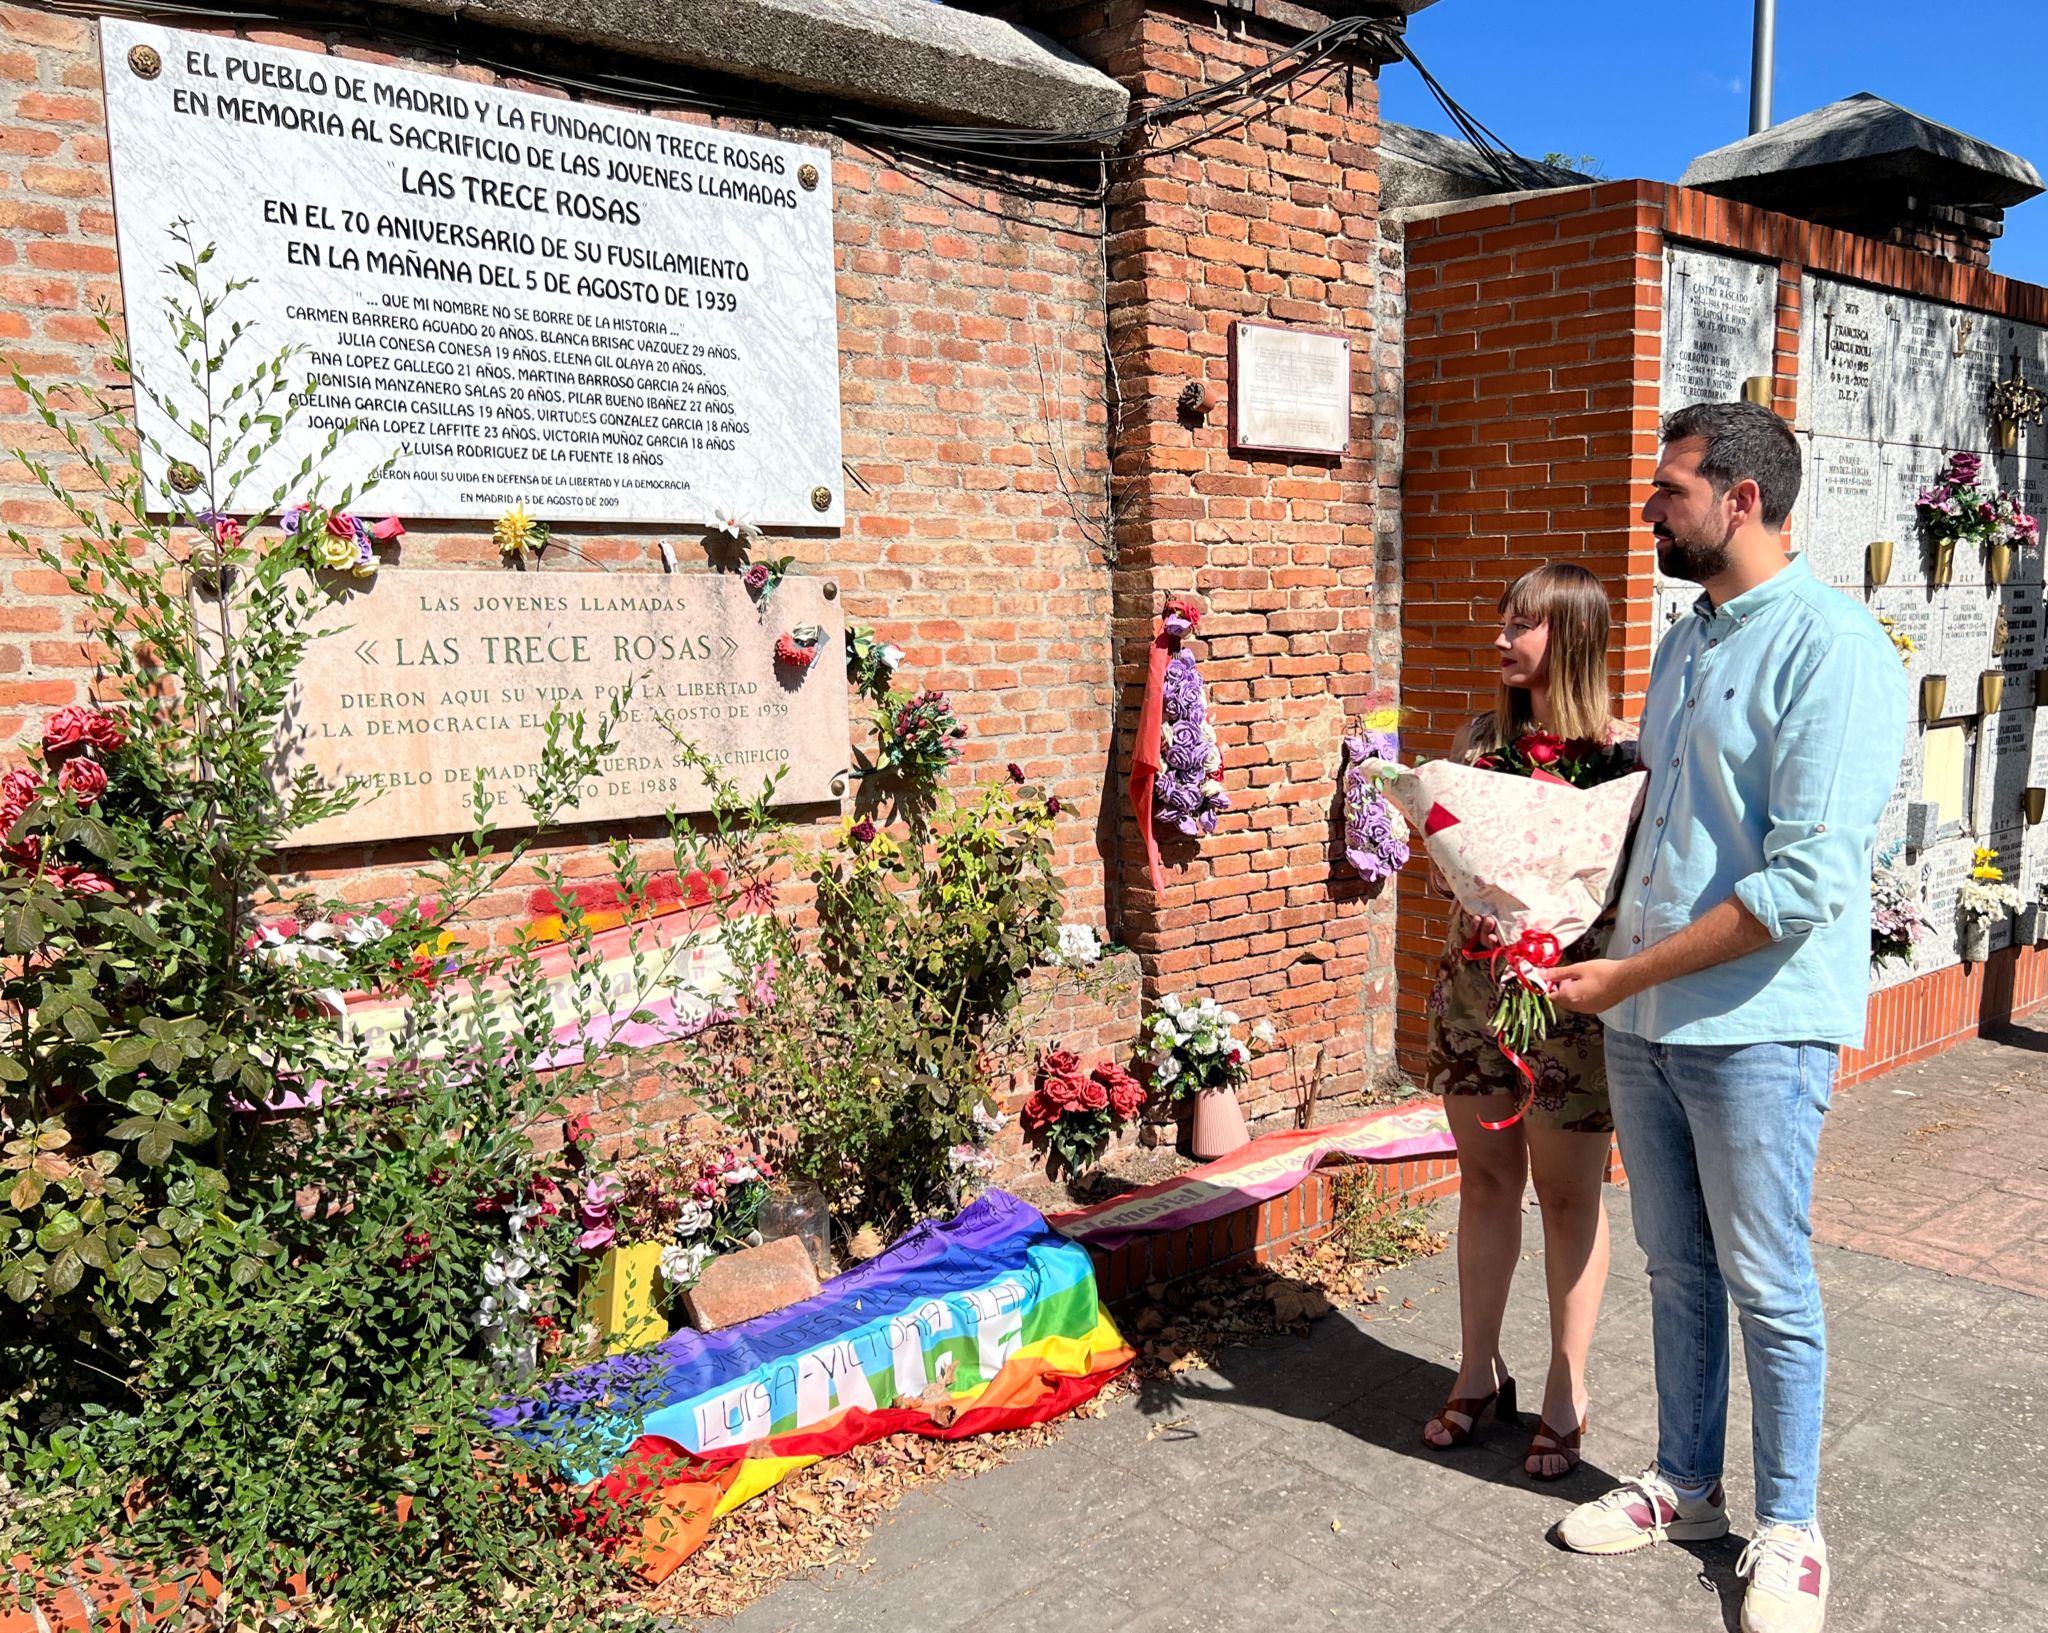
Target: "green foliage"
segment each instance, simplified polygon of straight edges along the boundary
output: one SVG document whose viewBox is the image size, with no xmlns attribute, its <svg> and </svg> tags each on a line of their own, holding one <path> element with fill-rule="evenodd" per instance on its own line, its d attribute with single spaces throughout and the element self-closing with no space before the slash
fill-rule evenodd
<svg viewBox="0 0 2048 1633">
<path fill-rule="evenodd" d="M 768 1149 L 784 1175 L 816 1183 L 839 1218 L 905 1222 L 943 1206 L 957 1194 L 963 1164 L 995 1124 L 991 1090 L 998 1064 L 1017 1044 L 1026 977 L 1057 945 L 1062 896 L 1052 857 L 1052 818 L 1037 793 L 1004 782 L 962 801 L 939 795 L 928 826 L 901 843 L 866 820 L 846 828 L 835 845 L 813 852 L 770 829 L 764 794 L 747 802 L 706 767 L 720 802 L 699 866 L 724 868 L 756 913 L 729 926 L 725 940 L 743 1003 L 697 1037 L 681 1068 L 686 1088 Z M 812 929 L 777 902 L 771 882 L 779 870 L 791 877 L 816 914 Z"/>
<path fill-rule="evenodd" d="M 571 1524 L 577 1502 L 555 1471 L 581 1430 L 558 1424 L 531 1444 L 496 1433 L 480 1417 L 504 1385 L 571 1357 L 576 1172 L 536 1153 L 527 1131 L 597 1079 L 595 1066 L 542 1073 L 559 1018 L 532 954 L 489 955 L 454 944 L 448 928 L 525 859 L 490 832 L 491 796 L 474 791 L 475 826 L 423 880 L 434 904 L 371 915 L 284 886 L 278 856 L 295 831 L 354 805 L 361 790 L 275 774 L 292 732 L 297 667 L 313 635 L 347 621 L 335 598 L 375 559 L 345 509 L 363 489 L 323 483 L 324 454 L 260 498 L 242 491 L 291 419 L 303 384 L 283 352 L 229 384 L 244 331 L 223 314 L 239 284 L 209 281 L 210 250 L 180 236 L 182 296 L 168 305 L 188 377 L 174 392 L 135 382 L 180 437 L 170 482 L 145 492 L 138 435 L 124 413 L 88 393 L 62 404 L 17 374 L 15 382 L 91 483 L 78 493 L 39 455 L 18 456 L 73 519 L 62 546 L 15 535 L 16 545 L 67 577 L 104 649 L 104 709 L 61 711 L 45 732 L 40 761 L 0 783 L 0 1288 L 11 1314 L 0 1366 L 0 1555 L 54 1570 L 95 1539 L 174 1574 L 209 1563 L 231 1604 L 256 1617 L 297 1574 L 307 1598 L 272 1620 L 367 1628 L 538 1626 L 562 1614 L 603 1621 L 618 1598 L 614 1569 Z M 610 750 L 623 698 L 596 724 L 555 714 L 527 802 L 542 828 L 555 823 Z M 412 1018 L 392 1057 L 377 1064 L 337 1026 L 338 994 L 353 989 L 409 999 Z M 634 1009 L 633 994 L 609 991 L 576 921 L 568 952 L 578 1013 Z M 342 576 L 319 571 L 344 537 L 362 545 Z M 252 1116 L 286 1100 L 318 1111 Z"/>
</svg>

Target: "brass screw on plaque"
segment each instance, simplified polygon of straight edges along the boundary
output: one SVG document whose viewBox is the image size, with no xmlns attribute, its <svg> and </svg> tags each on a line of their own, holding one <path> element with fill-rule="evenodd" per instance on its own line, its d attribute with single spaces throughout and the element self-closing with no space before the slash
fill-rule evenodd
<svg viewBox="0 0 2048 1633">
<path fill-rule="evenodd" d="M 832 795 L 836 798 L 844 797 L 849 785 L 846 775 L 842 773 L 834 776 L 830 786 Z"/>
<path fill-rule="evenodd" d="M 820 173 L 815 165 L 804 163 L 798 171 L 798 180 L 803 189 L 807 191 L 815 190 L 820 180 Z"/>
<path fill-rule="evenodd" d="M 823 512 L 831 509 L 832 499 L 830 488 L 820 485 L 813 489 L 810 497 L 812 506 L 816 511 Z"/>
<path fill-rule="evenodd" d="M 161 73 L 162 61 L 157 49 L 145 44 L 137 44 L 131 48 L 127 55 L 127 61 L 132 73 L 139 78 L 146 80 L 155 79 Z"/>
<path fill-rule="evenodd" d="M 203 478 L 196 466 L 187 461 L 175 461 L 168 467 L 167 476 L 170 486 L 179 493 L 191 493 L 201 486 Z"/>
<path fill-rule="evenodd" d="M 830 601 L 837 599 L 839 588 L 836 580 L 828 579 L 822 582 L 821 592 L 825 600 Z"/>
</svg>

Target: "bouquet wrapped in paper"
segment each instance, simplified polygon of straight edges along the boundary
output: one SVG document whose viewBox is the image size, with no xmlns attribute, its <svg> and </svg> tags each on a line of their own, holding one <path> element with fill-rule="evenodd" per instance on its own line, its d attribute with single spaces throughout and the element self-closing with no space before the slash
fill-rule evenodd
<svg viewBox="0 0 2048 1633">
<path fill-rule="evenodd" d="M 1425 841 L 1429 855 L 1467 915 L 1493 928 L 1497 940 L 1475 935 L 1464 956 L 1489 964 L 1501 993 L 1492 1028 L 1496 1042 L 1534 1090 L 1534 1078 L 1521 1055 L 1546 1035 L 1554 1016 L 1547 972 L 1597 921 L 1614 893 L 1647 779 L 1625 748 L 1589 747 L 1576 756 L 1556 740 L 1536 737 L 1480 765 L 1438 760 L 1410 768 L 1384 761 L 1365 767 Z"/>
</svg>

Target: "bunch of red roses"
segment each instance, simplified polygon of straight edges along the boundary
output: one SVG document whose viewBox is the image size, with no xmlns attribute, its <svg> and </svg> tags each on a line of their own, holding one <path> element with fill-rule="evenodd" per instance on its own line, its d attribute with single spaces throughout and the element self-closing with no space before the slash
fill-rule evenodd
<svg viewBox="0 0 2048 1633">
<path fill-rule="evenodd" d="M 1020 1112 L 1023 1128 L 1070 1174 L 1077 1174 L 1096 1163 L 1118 1129 L 1138 1115 L 1148 1099 L 1144 1086 L 1124 1068 L 1106 1060 L 1084 1075 L 1077 1055 L 1066 1049 L 1046 1050 L 1038 1063 L 1035 1089 Z"/>
<path fill-rule="evenodd" d="M 113 755 L 126 745 L 126 733 L 117 717 L 105 711 L 74 705 L 59 710 L 47 721 L 41 744 L 45 768 L 19 767 L 0 777 L 0 865 L 38 872 L 43 879 L 75 895 L 101 895 L 114 889 L 110 881 L 85 866 L 44 857 L 41 835 L 17 831 L 25 819 L 53 793 L 83 811 L 94 806 L 109 788 L 109 774 L 101 757 Z"/>
<path fill-rule="evenodd" d="M 1568 740 L 1547 731 L 1531 729 L 1513 742 L 1474 761 L 1476 767 L 1525 777 L 1539 774 L 1582 787 L 1594 787 L 1636 770 L 1633 746 L 1624 742 L 1603 743 L 1587 739 Z"/>
</svg>

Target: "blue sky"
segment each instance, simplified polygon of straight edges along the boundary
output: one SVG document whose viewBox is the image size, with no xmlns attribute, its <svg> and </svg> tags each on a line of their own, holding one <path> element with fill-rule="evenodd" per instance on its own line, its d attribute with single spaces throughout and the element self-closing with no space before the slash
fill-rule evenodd
<svg viewBox="0 0 2048 1633">
<path fill-rule="evenodd" d="M 1552 151 L 1592 155 L 1604 176 L 1676 180 L 1692 157 L 1747 135 L 1752 0 L 1580 0 L 1575 5 L 1519 0 L 1439 0 L 1410 22 L 1409 37 L 1418 55 L 1453 96 L 1512 147 L 1534 157 Z M 2048 167 L 2048 97 L 2041 91 L 2048 66 L 2048 0 L 1779 0 L 1774 116 L 1781 121 L 1859 91 L 1872 92 Z M 2004 236 L 1993 247 L 1994 270 L 2048 285 L 2048 194 L 2009 211 Z M 1382 76 L 1382 113 L 1389 119 L 1456 134 L 1412 69 L 1396 62 Z"/>
</svg>

